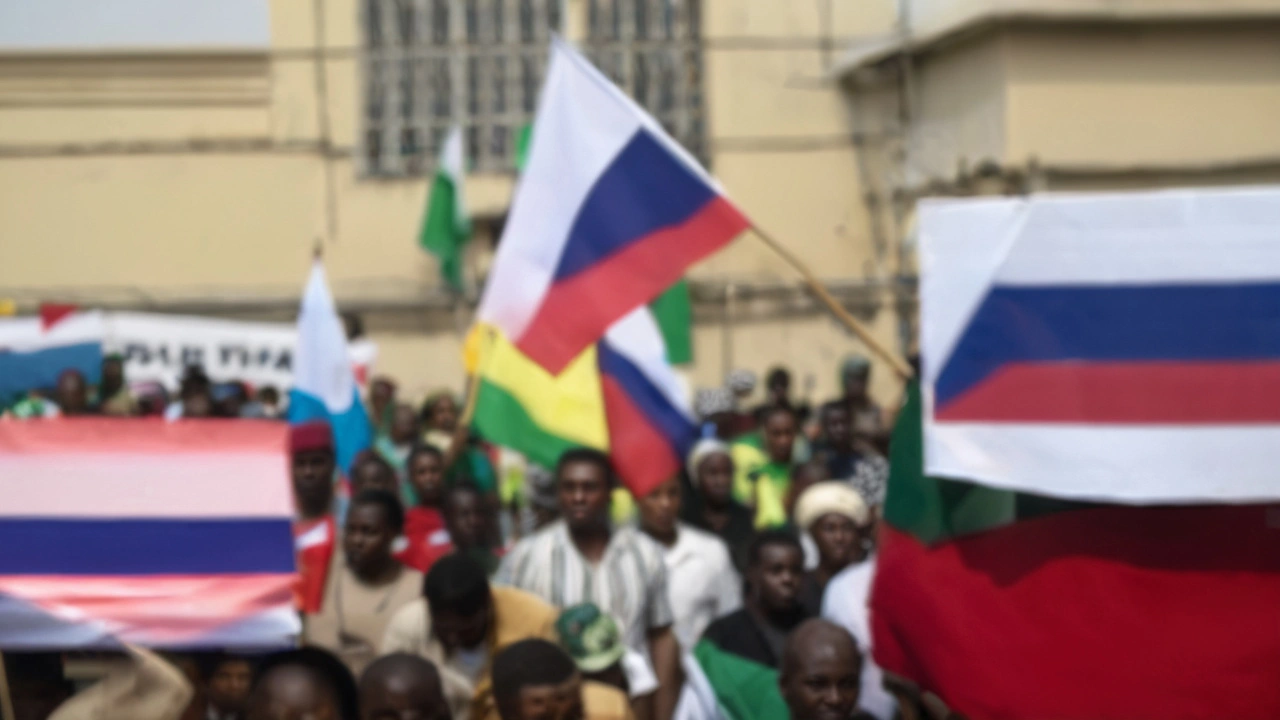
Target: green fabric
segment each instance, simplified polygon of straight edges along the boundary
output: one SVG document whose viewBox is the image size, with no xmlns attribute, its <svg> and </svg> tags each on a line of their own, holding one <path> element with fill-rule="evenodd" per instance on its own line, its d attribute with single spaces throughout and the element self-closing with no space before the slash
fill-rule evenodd
<svg viewBox="0 0 1280 720">
<path fill-rule="evenodd" d="M 519 172 L 523 172 L 527 163 L 532 134 L 532 123 L 526 123 L 516 129 L 514 138 L 515 160 L 515 169 Z"/>
<path fill-rule="evenodd" d="M 461 291 L 464 287 L 463 268 L 463 251 L 471 233 L 468 218 L 459 214 L 457 201 L 458 191 L 454 179 L 442 172 L 438 172 L 431 189 L 426 213 L 418 241 L 423 248 L 439 260 L 442 278 L 455 290 Z"/>
<path fill-rule="evenodd" d="M 714 692 L 720 708 L 729 720 L 773 720 L 790 716 L 779 687 L 777 670 L 724 651 L 710 641 L 703 639 L 694 647 L 693 654 Z"/>
<path fill-rule="evenodd" d="M 579 445 L 548 433 L 535 423 L 518 400 L 502 388 L 482 379 L 477 398 L 473 424 L 476 430 L 483 438 L 493 444 L 509 448 L 523 454 L 532 462 L 545 467 L 554 467 L 562 453 Z"/>
<path fill-rule="evenodd" d="M 474 447 L 468 447 L 450 470 L 446 474 L 446 481 L 451 484 L 461 479 L 468 480 L 485 494 L 497 494 L 497 478 L 491 462 L 483 451 Z"/>
<path fill-rule="evenodd" d="M 668 362 L 674 365 L 691 363 L 693 359 L 692 338 L 692 311 L 690 295 L 687 281 L 682 279 L 649 304 L 650 308 L 660 329 L 665 343 Z"/>
<path fill-rule="evenodd" d="M 924 476 L 923 406 L 918 383 L 913 381 L 907 388 L 907 399 L 894 428 L 890 450 L 890 475 L 884 511 L 885 520 L 898 529 L 912 533 L 923 542 L 936 543 L 959 536 L 988 530 L 1014 522 L 1048 514 L 1093 507 L 1097 504 L 998 489 L 960 480 Z"/>
</svg>

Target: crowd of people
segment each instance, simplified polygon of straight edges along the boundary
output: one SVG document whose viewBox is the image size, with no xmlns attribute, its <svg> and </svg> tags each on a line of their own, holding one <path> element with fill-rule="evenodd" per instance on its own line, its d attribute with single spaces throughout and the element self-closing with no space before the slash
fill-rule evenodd
<svg viewBox="0 0 1280 720">
<path fill-rule="evenodd" d="M 699 390 L 693 403 L 702 428 L 682 473 L 639 499 L 626 493 L 606 454 L 586 447 L 565 451 L 554 468 L 540 468 L 459 428 L 460 402 L 449 392 L 433 393 L 417 408 L 399 399 L 395 382 L 382 376 L 371 382 L 366 404 L 376 440 L 349 468 L 337 467 L 334 435 L 325 423 L 290 426 L 298 578 L 297 601 L 304 626 L 299 648 L 266 656 L 215 654 L 160 658 L 138 648 L 123 666 L 130 680 L 105 681 L 67 701 L 53 718 L 100 717 L 79 711 L 146 697 L 155 715 L 120 709 L 112 717 L 165 717 L 216 720 L 285 720 L 289 718 L 602 718 L 657 720 L 708 717 L 697 700 L 695 651 L 705 646 L 776 674 L 770 693 L 795 718 L 894 717 L 895 703 L 866 652 L 870 638 L 865 606 L 875 554 L 875 528 L 887 481 L 888 414 L 867 395 L 870 363 L 856 356 L 840 367 L 840 396 L 813 408 L 793 395 L 790 374 L 780 367 L 767 374 L 762 403 L 748 408 L 757 378 L 745 370 L 732 373 L 721 388 Z M 6 410 L 10 418 L 161 414 L 171 419 L 215 417 L 279 418 L 282 399 L 274 389 L 212 382 L 196 367 L 186 374 L 177 400 L 140 396 L 126 384 L 120 358 L 108 357 L 97 388 L 69 370 L 49 393 L 24 396 Z M 30 687 L 51 688 L 63 681 L 34 673 Z M 39 707 L 39 693 L 20 693 L 23 707 Z"/>
</svg>

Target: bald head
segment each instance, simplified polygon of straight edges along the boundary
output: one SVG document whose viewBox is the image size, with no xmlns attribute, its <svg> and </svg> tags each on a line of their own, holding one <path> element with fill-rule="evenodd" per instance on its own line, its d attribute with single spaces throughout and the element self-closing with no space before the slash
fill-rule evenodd
<svg viewBox="0 0 1280 720">
<path fill-rule="evenodd" d="M 787 639 L 782 658 L 779 682 L 782 694 L 791 712 L 792 720 L 842 720 L 851 716 L 857 706 L 860 683 L 861 659 L 856 643 L 850 634 L 841 627 L 825 620 L 811 619 L 798 626 Z"/>
<path fill-rule="evenodd" d="M 254 720 L 276 720 L 307 715 L 324 720 L 337 720 L 340 715 L 337 695 L 323 674 L 315 668 L 299 664 L 283 664 L 267 670 L 262 674 L 254 687 L 249 700 L 249 719 Z"/>
<path fill-rule="evenodd" d="M 360 680 L 359 688 L 362 719 L 371 720 L 392 717 L 411 717 L 426 720 L 451 720 L 452 716 L 444 696 L 441 678 L 435 665 L 420 657 L 403 653 L 398 653 L 381 657 L 367 667 Z"/>
</svg>

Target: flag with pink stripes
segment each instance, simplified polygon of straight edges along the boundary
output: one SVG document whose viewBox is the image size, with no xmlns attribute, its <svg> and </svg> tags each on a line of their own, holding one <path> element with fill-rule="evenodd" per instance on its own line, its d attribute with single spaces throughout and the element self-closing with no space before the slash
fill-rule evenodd
<svg viewBox="0 0 1280 720">
<path fill-rule="evenodd" d="M 295 566 L 291 522 L 293 513 L 286 454 L 286 425 L 264 421 L 180 421 L 65 419 L 56 421 L 0 422 L 0 559 L 0 648 L 13 649 L 108 647 L 123 642 L 162 647 L 267 647 L 288 643 L 300 630 L 291 600 Z"/>
</svg>

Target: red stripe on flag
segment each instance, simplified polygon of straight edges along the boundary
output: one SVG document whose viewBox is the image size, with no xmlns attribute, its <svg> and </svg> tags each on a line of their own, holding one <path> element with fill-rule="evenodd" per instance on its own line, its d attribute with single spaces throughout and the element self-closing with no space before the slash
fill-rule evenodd
<svg viewBox="0 0 1280 720">
<path fill-rule="evenodd" d="M 1129 362 L 1123 363 L 1055 362 L 1008 365 L 955 399 L 938 408 L 935 415 L 938 421 L 999 422 L 1123 423 L 1145 424 L 1280 423 L 1280 362 Z"/>
<path fill-rule="evenodd" d="M 1113 507 L 1063 512 L 929 547 L 887 525 L 883 526 L 871 610 L 875 656 L 881 667 L 914 680 L 970 717 L 994 720 L 1038 718 L 1105 720 L 1280 718 L 1280 621 L 1276 621 L 1280 598 L 1280 506 L 1210 506 L 1174 508 Z"/>
<path fill-rule="evenodd" d="M 650 301 L 682 277 L 689 266 L 725 245 L 751 224 L 727 199 L 717 196 L 682 224 L 666 228 L 638 240 L 591 268 L 550 286 L 542 304 L 516 344 L 523 353 L 554 374 L 558 374 L 587 347 L 601 337 L 609 326 L 632 310 Z"/>
<path fill-rule="evenodd" d="M 669 441 L 659 429 L 650 424 L 643 412 L 636 407 L 623 387 L 609 375 L 602 375 L 601 382 L 607 422 L 609 430 L 610 455 L 616 470 L 626 486 L 636 498 L 643 497 L 655 488 L 675 475 L 680 468 L 680 460 L 674 456 Z"/>
<path fill-rule="evenodd" d="M 50 453 L 85 452 L 127 454 L 186 454 L 214 449 L 219 452 L 260 452 L 279 453 L 284 464 L 286 460 L 288 429 L 286 424 L 269 420 L 235 420 L 215 419 L 172 422 L 147 418 L 62 418 L 57 422 L 0 423 L 0 453 Z"/>
</svg>

